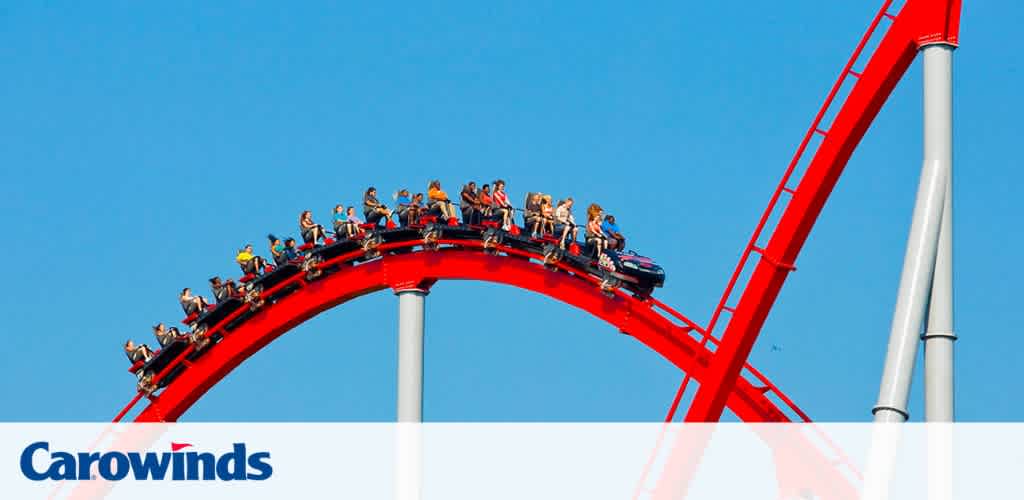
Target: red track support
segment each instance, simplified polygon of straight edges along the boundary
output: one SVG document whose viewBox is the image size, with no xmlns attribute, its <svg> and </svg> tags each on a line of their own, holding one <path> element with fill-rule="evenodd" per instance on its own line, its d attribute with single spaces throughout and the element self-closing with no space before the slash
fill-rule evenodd
<svg viewBox="0 0 1024 500">
<path fill-rule="evenodd" d="M 687 421 L 718 421 L 725 407 L 725 403 L 776 298 L 819 214 L 852 154 L 890 94 L 913 60 L 920 46 L 932 43 L 957 44 L 958 38 L 960 0 L 908 0 L 870 59 L 834 120 L 796 189 L 790 191 L 785 188 L 812 135 L 822 129 L 821 121 L 845 79 L 851 72 L 868 40 L 883 19 L 893 17 L 887 11 L 893 0 L 887 0 L 842 72 L 785 173 L 741 258 L 708 327 L 709 333 L 713 330 L 751 253 L 757 251 L 762 254 L 726 328 L 719 349 L 715 352 L 706 382 L 702 383 L 686 416 Z M 765 248 L 761 251 L 755 245 L 783 191 L 791 192 L 792 196 Z"/>
</svg>

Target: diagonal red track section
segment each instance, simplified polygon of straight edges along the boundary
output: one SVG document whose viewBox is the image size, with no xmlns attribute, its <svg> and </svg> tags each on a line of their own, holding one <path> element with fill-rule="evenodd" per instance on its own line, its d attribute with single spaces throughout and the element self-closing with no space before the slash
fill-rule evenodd
<svg viewBox="0 0 1024 500">
<path fill-rule="evenodd" d="M 686 415 L 686 421 L 713 422 L 720 418 L 733 385 L 737 380 L 773 304 L 812 228 L 852 154 L 896 85 L 911 64 L 921 46 L 935 43 L 958 44 L 960 0 L 908 0 L 897 16 L 887 12 L 893 0 L 887 0 L 837 82 L 800 146 L 770 202 L 708 326 L 708 334 L 712 331 L 723 310 L 731 311 L 733 315 L 726 328 L 719 347 Z M 892 24 L 863 70 L 854 73 L 853 66 L 875 28 L 885 19 L 892 19 Z M 795 190 L 786 186 L 811 137 L 815 132 L 824 138 Z M 828 130 L 822 128 L 821 120 L 848 74 L 858 79 Z M 736 306 L 732 308 L 725 306 L 738 277 L 752 252 L 761 256 Z M 767 244 L 763 249 L 755 245 L 779 197 L 787 193 L 791 198 Z"/>
</svg>

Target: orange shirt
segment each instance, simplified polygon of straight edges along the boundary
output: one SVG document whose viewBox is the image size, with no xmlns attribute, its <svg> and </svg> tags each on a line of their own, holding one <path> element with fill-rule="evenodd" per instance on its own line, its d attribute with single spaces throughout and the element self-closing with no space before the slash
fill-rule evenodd
<svg viewBox="0 0 1024 500">
<path fill-rule="evenodd" d="M 428 189 L 428 199 L 432 201 L 448 201 L 447 195 L 442 189 L 432 187 Z"/>
</svg>

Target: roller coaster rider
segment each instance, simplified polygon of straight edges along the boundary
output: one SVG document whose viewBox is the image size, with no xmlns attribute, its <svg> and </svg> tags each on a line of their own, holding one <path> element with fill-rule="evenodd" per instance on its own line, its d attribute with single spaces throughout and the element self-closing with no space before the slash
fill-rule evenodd
<svg viewBox="0 0 1024 500">
<path fill-rule="evenodd" d="M 576 226 L 574 217 L 571 211 L 574 203 L 574 199 L 570 197 L 563 200 L 559 201 L 554 213 L 555 225 L 554 230 L 554 234 L 559 235 L 560 245 L 560 249 L 565 249 L 567 239 L 571 237 L 570 241 L 576 241 L 578 234 L 578 227 Z"/>
<path fill-rule="evenodd" d="M 333 224 L 333 229 L 335 234 L 335 238 L 339 239 L 343 237 L 352 238 L 358 233 L 358 227 L 352 224 L 348 221 L 346 209 L 343 205 L 339 204 L 335 206 L 332 216 Z"/>
<path fill-rule="evenodd" d="M 481 215 L 483 220 L 492 220 L 494 213 L 494 199 L 490 191 L 490 184 L 483 184 L 478 195 L 480 204 Z"/>
<path fill-rule="evenodd" d="M 349 227 L 353 228 L 354 231 L 358 232 L 358 228 L 365 222 L 357 216 L 356 212 L 354 207 L 349 206 L 346 211 L 347 216 L 346 221 Z"/>
<path fill-rule="evenodd" d="M 139 344 L 137 345 L 130 339 L 125 342 L 124 349 L 126 354 L 130 362 L 133 364 L 140 362 L 148 362 L 154 355 L 153 351 L 145 344 Z"/>
<path fill-rule="evenodd" d="M 608 248 L 621 252 L 625 250 L 625 238 L 616 222 L 614 215 L 606 215 L 602 224 L 601 227 L 603 231 L 607 236 L 608 240 Z"/>
<path fill-rule="evenodd" d="M 363 198 L 363 212 L 367 223 L 379 226 L 381 220 L 385 220 L 385 225 L 391 221 L 392 211 L 378 201 L 376 196 L 377 192 L 376 188 L 371 186 L 365 192 Z"/>
<path fill-rule="evenodd" d="M 296 242 L 294 238 L 288 237 L 284 242 L 284 247 L 283 254 L 285 262 L 289 262 L 293 261 L 298 260 L 300 256 L 298 250 L 296 246 Z"/>
<path fill-rule="evenodd" d="M 183 337 L 179 330 L 175 327 L 167 328 L 163 323 L 159 323 L 153 327 L 153 331 L 158 343 L 161 347 L 165 347 L 175 341 Z"/>
<path fill-rule="evenodd" d="M 535 238 L 540 238 L 540 228 L 542 220 L 541 209 L 541 202 L 542 198 L 539 193 L 533 193 L 528 198 L 523 215 L 524 219 L 524 227 L 530 228 L 530 235 Z"/>
<path fill-rule="evenodd" d="M 601 220 L 602 210 L 600 206 L 593 202 L 587 209 L 588 221 L 586 227 L 586 244 L 594 249 L 595 257 L 600 258 L 607 246 L 607 239 L 601 228 Z"/>
<path fill-rule="evenodd" d="M 272 258 L 276 266 L 280 266 L 286 263 L 287 260 L 284 254 L 285 246 L 283 242 L 279 238 L 272 234 L 268 234 L 269 247 Z"/>
<path fill-rule="evenodd" d="M 513 215 L 514 211 L 513 207 L 509 201 L 507 193 L 505 191 L 505 180 L 497 179 L 494 183 L 494 192 L 492 196 L 494 208 L 497 213 L 501 215 L 502 221 L 502 228 L 506 230 L 510 229 L 513 223 Z"/>
<path fill-rule="evenodd" d="M 470 180 L 463 188 L 460 194 L 462 218 L 464 224 L 471 225 L 479 224 L 482 219 L 480 200 L 476 188 L 476 183 Z"/>
<path fill-rule="evenodd" d="M 266 262 L 264 258 L 254 254 L 252 245 L 248 243 L 245 247 L 239 250 L 236 256 L 236 261 L 245 275 L 258 275 L 263 273 L 266 267 Z"/>
<path fill-rule="evenodd" d="M 218 275 L 209 279 L 212 292 L 216 303 L 219 304 L 236 295 L 236 286 L 232 279 L 228 279 L 225 283 Z"/>
<path fill-rule="evenodd" d="M 301 213 L 299 220 L 300 232 L 303 239 L 304 243 L 311 244 L 309 243 L 316 244 L 323 241 L 325 237 L 324 228 L 312 220 L 311 211 L 306 210 Z"/>
<path fill-rule="evenodd" d="M 438 213 L 446 220 L 449 225 L 457 225 L 458 219 L 455 207 L 441 187 L 440 180 L 432 180 L 428 186 L 428 195 L 429 209 Z"/>
<path fill-rule="evenodd" d="M 186 315 L 199 314 L 206 310 L 208 307 L 208 303 L 204 297 L 196 295 L 191 295 L 191 288 L 184 288 L 179 296 L 179 302 Z"/>
<path fill-rule="evenodd" d="M 554 235 L 554 211 L 549 198 L 541 198 L 540 213 L 541 235 L 546 234 Z"/>
</svg>

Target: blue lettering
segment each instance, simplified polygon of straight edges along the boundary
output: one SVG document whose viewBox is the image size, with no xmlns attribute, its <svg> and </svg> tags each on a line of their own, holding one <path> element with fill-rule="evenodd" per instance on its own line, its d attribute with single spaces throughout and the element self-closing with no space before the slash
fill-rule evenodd
<svg viewBox="0 0 1024 500">
<path fill-rule="evenodd" d="M 50 457 L 54 460 L 48 470 L 47 477 L 53 480 L 74 480 L 79 478 L 76 475 L 76 464 L 75 457 L 69 453 L 63 452 L 53 452 Z"/>
<path fill-rule="evenodd" d="M 121 481 L 130 475 L 136 480 L 165 480 L 170 472 L 171 479 L 175 481 L 219 480 L 224 481 L 267 480 L 273 473 L 273 467 L 269 462 L 271 455 L 268 451 L 247 455 L 245 443 L 234 443 L 232 451 L 219 456 L 208 452 L 166 453 L 110 452 L 104 453 L 80 452 L 76 454 L 60 451 L 50 452 L 50 442 L 40 441 L 27 445 L 20 457 L 20 467 L 23 475 L 31 481 L 58 480 L 91 480 L 100 477 L 108 481 Z M 34 468 L 35 456 L 38 451 L 47 452 L 50 463 L 44 473 Z"/>
<path fill-rule="evenodd" d="M 233 443 L 233 452 L 224 455 L 218 460 L 217 467 L 218 478 L 224 481 L 239 480 L 246 480 L 246 452 L 245 445 L 241 443 Z M 233 463 L 234 465 L 234 470 L 230 470 Z"/>
<path fill-rule="evenodd" d="M 248 466 L 256 470 L 258 474 L 249 473 L 247 477 L 249 480 L 260 481 L 268 479 L 272 474 L 273 470 L 271 465 L 265 460 L 269 460 L 270 456 L 270 452 L 258 452 L 260 453 L 255 453 L 248 458 Z"/>
<path fill-rule="evenodd" d="M 30 480 L 35 481 L 42 481 L 48 478 L 48 474 L 38 472 L 33 466 L 33 455 L 37 450 L 49 451 L 49 443 L 40 441 L 33 443 L 26 447 L 21 456 L 20 461 L 21 470 L 24 476 Z"/>
<path fill-rule="evenodd" d="M 99 453 L 86 453 L 78 453 L 78 478 L 83 480 L 90 479 L 92 476 L 91 468 L 93 463 L 98 462 L 100 455 Z"/>
<path fill-rule="evenodd" d="M 128 475 L 130 465 L 128 457 L 122 453 L 114 452 L 110 452 L 102 455 L 99 462 L 98 469 L 99 475 L 104 479 L 111 481 L 118 481 L 123 479 Z"/>
<path fill-rule="evenodd" d="M 199 480 L 199 475 L 198 470 L 200 462 L 203 470 L 202 479 L 206 481 L 215 479 L 215 469 L 216 457 L 210 453 L 186 452 L 188 466 L 187 479 L 191 481 Z"/>
<path fill-rule="evenodd" d="M 173 464 L 172 471 L 172 480 L 177 481 L 181 481 L 185 480 L 184 453 L 172 453 L 172 460 Z"/>
<path fill-rule="evenodd" d="M 154 453 L 147 453 L 143 456 L 138 453 L 129 453 L 128 456 L 134 476 L 135 480 L 144 480 L 150 478 L 157 480 L 163 480 L 166 475 L 167 470 L 171 462 L 170 454 L 164 453 L 158 455 Z"/>
</svg>

